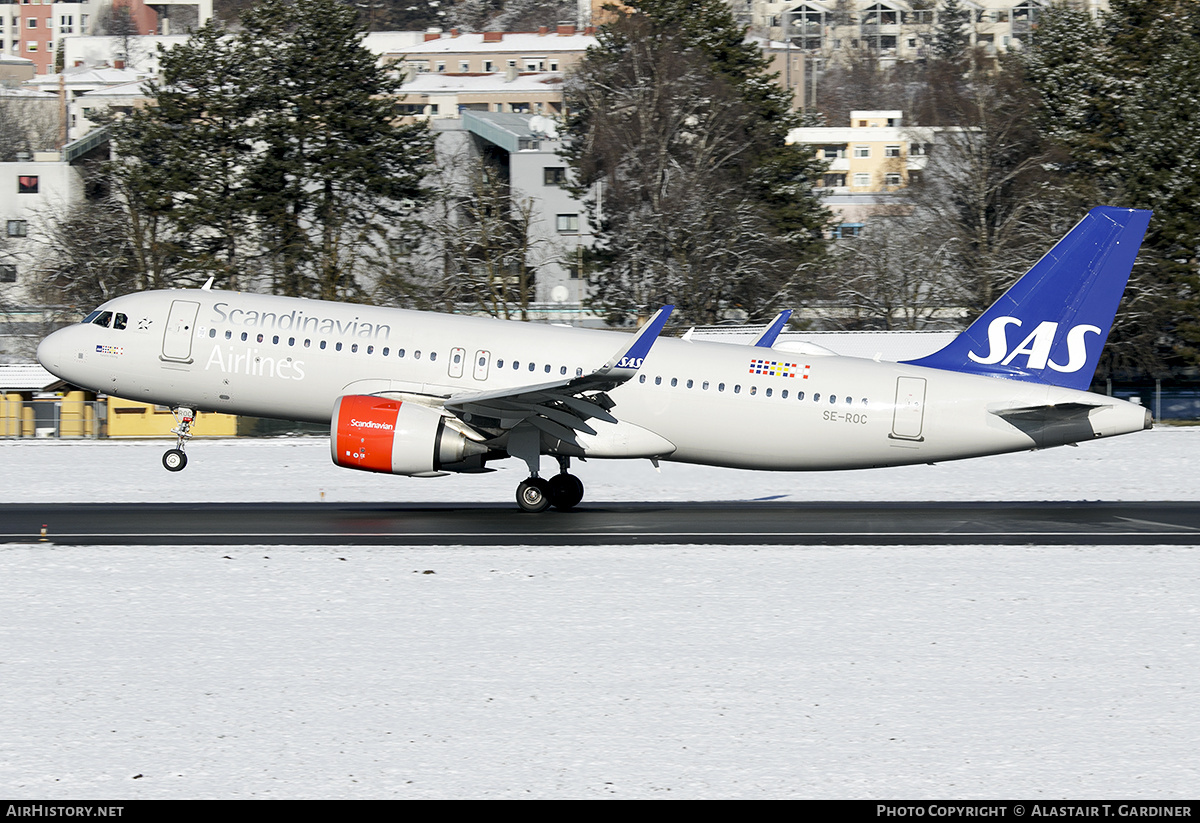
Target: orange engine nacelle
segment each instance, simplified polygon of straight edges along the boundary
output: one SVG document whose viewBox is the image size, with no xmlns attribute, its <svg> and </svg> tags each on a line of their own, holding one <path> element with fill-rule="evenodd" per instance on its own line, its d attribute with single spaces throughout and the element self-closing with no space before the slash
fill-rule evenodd
<svg viewBox="0 0 1200 823">
<path fill-rule="evenodd" d="M 331 456 L 335 464 L 347 468 L 402 475 L 434 474 L 471 456 L 485 453 L 487 448 L 466 438 L 463 434 L 446 426 L 442 415 L 434 409 L 414 403 L 373 396 L 345 395 L 335 402 L 331 424 Z"/>
</svg>

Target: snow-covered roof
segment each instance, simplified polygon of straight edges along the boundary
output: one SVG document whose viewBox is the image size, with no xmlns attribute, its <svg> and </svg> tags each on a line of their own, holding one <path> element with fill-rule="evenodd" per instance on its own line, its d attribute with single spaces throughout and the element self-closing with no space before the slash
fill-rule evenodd
<svg viewBox="0 0 1200 823">
<path fill-rule="evenodd" d="M 537 72 L 533 73 L 522 73 L 507 81 L 505 73 L 474 74 L 421 73 L 403 85 L 401 92 L 407 94 L 484 93 L 521 91 L 555 93 L 562 90 L 563 74 L 556 72 Z"/>
<path fill-rule="evenodd" d="M 36 99 L 52 99 L 58 96 L 52 93 L 40 91 L 32 89 L 25 89 L 0 87 L 0 97 L 11 98 Z"/>
<path fill-rule="evenodd" d="M 72 67 L 59 74 L 40 75 L 24 83 L 24 85 L 39 88 L 58 89 L 61 75 L 63 84 L 68 87 L 89 86 L 112 86 L 145 80 L 148 75 L 144 72 L 127 68 L 97 67 Z"/>
<path fill-rule="evenodd" d="M 138 81 L 111 86 L 107 86 L 83 92 L 78 97 L 85 97 L 147 97 L 144 87 L 145 81 Z"/>
<path fill-rule="evenodd" d="M 525 54 L 566 51 L 581 52 L 598 43 L 596 36 L 583 34 L 561 35 L 551 31 L 544 35 L 536 33 L 503 33 L 500 40 L 484 40 L 484 33 L 467 33 L 416 43 L 411 46 L 400 48 L 388 53 L 407 57 L 421 57 L 448 54 L 471 53 L 518 52 Z"/>
<path fill-rule="evenodd" d="M 0 390 L 19 391 L 28 391 L 39 390 L 55 382 L 57 378 L 38 364 L 0 364 Z"/>
</svg>

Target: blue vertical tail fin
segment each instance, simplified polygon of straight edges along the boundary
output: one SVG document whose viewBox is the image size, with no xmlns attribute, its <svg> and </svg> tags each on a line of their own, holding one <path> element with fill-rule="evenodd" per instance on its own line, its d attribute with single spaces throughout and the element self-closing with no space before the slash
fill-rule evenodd
<svg viewBox="0 0 1200 823">
<path fill-rule="evenodd" d="M 1041 383 L 1082 390 L 1089 387 L 1150 218 L 1150 211 L 1097 206 L 957 338 L 936 353 L 907 363 L 913 365 Z"/>
</svg>

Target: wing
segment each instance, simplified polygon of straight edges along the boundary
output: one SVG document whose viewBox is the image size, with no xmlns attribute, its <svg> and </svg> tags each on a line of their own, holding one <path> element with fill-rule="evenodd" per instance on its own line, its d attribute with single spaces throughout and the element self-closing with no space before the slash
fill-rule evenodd
<svg viewBox="0 0 1200 823">
<path fill-rule="evenodd" d="M 635 376 L 675 307 L 668 305 L 660 309 L 631 340 L 602 366 L 591 373 L 564 380 L 487 392 L 461 392 L 446 398 L 443 408 L 473 428 L 508 431 L 524 421 L 560 440 L 575 442 L 575 432 L 597 434 L 587 421 L 593 419 L 615 424 L 618 420 L 608 412 L 615 404 L 605 393 Z"/>
</svg>

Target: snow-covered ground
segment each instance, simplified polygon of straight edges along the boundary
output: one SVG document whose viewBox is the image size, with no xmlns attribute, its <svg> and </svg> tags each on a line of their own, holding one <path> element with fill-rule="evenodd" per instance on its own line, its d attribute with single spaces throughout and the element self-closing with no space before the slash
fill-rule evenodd
<svg viewBox="0 0 1200 823">
<path fill-rule="evenodd" d="M 805 473 L 754 472 L 665 463 L 656 472 L 649 461 L 577 460 L 572 467 L 585 484 L 587 502 L 742 500 L 779 497 L 791 500 L 1195 500 L 1200 496 L 1200 486 L 1192 481 L 1200 461 L 1200 427 L 1161 428 L 1070 447 L 945 463 L 877 470 Z M 189 464 L 183 472 L 168 473 L 159 461 L 171 440 L 99 441 L 0 440 L 0 462 L 5 480 L 0 502 L 280 501 L 513 502 L 516 485 L 527 475 L 524 464 L 510 459 L 496 464 L 498 472 L 420 479 L 351 471 L 332 465 L 327 438 L 194 440 L 188 445 Z M 553 460 L 543 457 L 543 473 L 557 470 Z"/>
<path fill-rule="evenodd" d="M 0 544 L 0 796 L 38 799 L 219 797 L 658 797 L 1149 798 L 1194 797 L 1200 781 L 1200 557 L 1194 547 L 588 547 L 584 548 L 188 547 L 58 547 Z M 869 472 L 789 475 L 594 461 L 577 467 L 592 500 L 869 499 L 1194 499 L 1200 429 L 1160 429 L 1084 446 L 941 465 Z M 4 502 L 194 500 L 511 500 L 518 470 L 423 481 L 353 473 L 333 468 L 321 440 L 193 442 L 187 471 L 168 475 L 157 462 L 165 443 L 0 442 Z"/>
</svg>

